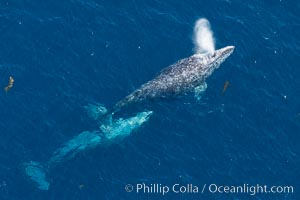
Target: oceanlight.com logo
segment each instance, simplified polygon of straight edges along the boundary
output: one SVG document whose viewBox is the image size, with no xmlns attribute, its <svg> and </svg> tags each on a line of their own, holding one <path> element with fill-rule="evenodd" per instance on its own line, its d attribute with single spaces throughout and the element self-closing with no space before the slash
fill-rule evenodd
<svg viewBox="0 0 300 200">
<path fill-rule="evenodd" d="M 157 183 L 150 184 L 142 183 L 138 183 L 133 185 L 128 183 L 125 187 L 125 191 L 129 193 L 144 194 L 151 194 L 166 195 L 170 193 L 179 194 L 202 194 L 206 193 L 215 194 L 244 194 L 253 196 L 259 194 L 290 194 L 294 193 L 294 186 L 272 186 L 262 185 L 258 184 L 254 185 L 245 184 L 241 185 L 234 185 L 228 186 L 230 185 L 207 184 L 200 185 L 190 184 L 180 184 L 176 183 L 172 185 L 165 185 Z"/>
<path fill-rule="evenodd" d="M 284 193 L 286 194 L 295 192 L 293 186 L 272 186 L 268 187 L 267 185 L 262 185 L 258 184 L 254 185 L 245 184 L 238 186 L 227 186 L 214 184 L 210 184 L 208 188 L 208 191 L 211 193 L 220 193 L 231 194 L 229 193 L 238 194 L 248 194 L 254 196 L 252 195 L 261 194 L 270 194 L 268 193 L 277 194 Z"/>
</svg>

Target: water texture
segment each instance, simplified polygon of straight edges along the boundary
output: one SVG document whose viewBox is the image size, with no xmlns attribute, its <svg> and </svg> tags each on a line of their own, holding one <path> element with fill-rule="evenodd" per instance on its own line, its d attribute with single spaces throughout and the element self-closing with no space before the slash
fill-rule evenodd
<svg viewBox="0 0 300 200">
<path fill-rule="evenodd" d="M 300 172 L 299 146 L 300 136 L 300 68 L 299 64 L 300 50 L 300 2 L 295 0 L 248 0 L 244 1 L 224 0 L 163 0 L 135 0 L 127 1 L 71 0 L 61 1 L 14 0 L 0 2 L 0 88 L 0 139 L 0 199 L 6 200 L 115 199 L 217 199 L 300 200 L 299 188 Z M 215 45 L 207 48 L 218 49 L 233 44 L 236 50 L 207 81 L 207 88 L 199 101 L 193 94 L 137 106 L 134 110 L 130 108 L 114 118 L 113 126 L 104 126 L 97 116 L 157 74 L 164 68 L 182 58 L 192 55 L 198 49 L 194 44 L 194 25 L 199 18 L 209 19 Z M 176 183 L 200 185 L 215 183 L 221 185 L 294 185 L 294 194 L 212 194 L 207 192 L 203 194 L 146 194 L 126 193 L 125 185 L 138 183 L 172 185 Z M 117 141 L 99 145 L 102 138 L 94 131 L 103 133 L 107 130 L 114 130 L 127 136 Z M 92 136 L 92 140 L 77 140 L 76 145 L 67 146 L 79 136 Z M 4 91 L 11 75 L 15 81 L 9 92 Z M 49 160 L 62 152 L 67 152 L 60 162 Z M 85 149 L 85 142 L 96 145 Z M 142 119 L 150 113 L 149 121 Z M 229 85 L 223 90 L 227 80 Z M 100 108 L 92 105 L 105 105 Z M 83 151 L 75 151 L 75 147 Z"/>
</svg>

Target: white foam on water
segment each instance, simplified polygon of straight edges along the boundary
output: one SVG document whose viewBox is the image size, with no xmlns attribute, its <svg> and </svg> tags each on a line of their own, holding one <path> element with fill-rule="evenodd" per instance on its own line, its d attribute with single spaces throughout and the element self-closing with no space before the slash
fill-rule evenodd
<svg viewBox="0 0 300 200">
<path fill-rule="evenodd" d="M 197 20 L 194 27 L 194 38 L 193 38 L 195 46 L 196 53 L 207 53 L 207 52 L 211 53 L 215 51 L 215 41 L 213 37 L 213 32 L 212 32 L 210 24 L 208 20 L 204 18 L 200 18 L 202 19 Z"/>
</svg>

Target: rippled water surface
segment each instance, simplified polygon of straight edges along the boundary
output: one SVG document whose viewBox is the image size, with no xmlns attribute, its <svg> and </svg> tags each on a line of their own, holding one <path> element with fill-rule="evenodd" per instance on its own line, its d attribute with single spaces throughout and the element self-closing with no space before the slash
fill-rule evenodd
<svg viewBox="0 0 300 200">
<path fill-rule="evenodd" d="M 285 0 L 242 1 L 234 0 L 156 0 L 106 1 L 94 0 L 36 1 L 21 0 L 5 1 L 1 0 L 0 8 L 0 86 L 4 88 L 8 83 L 9 75 L 15 79 L 13 86 L 8 92 L 0 91 L 0 199 L 7 200 L 88 199 L 92 200 L 109 199 L 277 199 L 300 200 L 299 188 L 300 172 L 299 146 L 300 120 L 300 68 L 298 60 L 300 56 L 300 5 L 299 1 Z M 208 86 L 200 101 L 196 101 L 193 94 L 138 106 L 137 110 L 130 109 L 122 114 L 125 119 L 112 128 L 118 133 L 125 127 L 129 135 L 114 142 L 99 143 L 100 139 L 83 140 L 75 145 L 76 155 L 54 164 L 50 160 L 54 153 L 68 145 L 84 133 L 90 138 L 95 131 L 102 132 L 99 127 L 102 123 L 95 119 L 95 113 L 87 112 L 86 105 L 104 105 L 108 108 L 138 87 L 158 74 L 160 70 L 182 58 L 194 54 L 193 31 L 196 20 L 203 17 L 209 20 L 214 34 L 216 49 L 231 45 L 236 46 L 235 51 L 207 81 Z M 294 185 L 294 194 L 212 194 L 208 192 L 195 194 L 144 194 L 124 191 L 125 185 L 137 183 L 171 185 L 176 183 L 184 185 L 189 184 L 201 186 L 205 184 L 232 185 Z M 43 170 L 37 177 L 45 175 L 49 184 L 41 188 L 26 174 L 26 164 L 32 161 L 40 163 L 29 168 L 29 174 L 37 168 Z M 137 112 L 154 111 L 149 119 L 132 118 Z M 227 80 L 229 84 L 223 95 L 222 90 Z M 85 141 L 96 145 L 88 146 Z"/>
</svg>

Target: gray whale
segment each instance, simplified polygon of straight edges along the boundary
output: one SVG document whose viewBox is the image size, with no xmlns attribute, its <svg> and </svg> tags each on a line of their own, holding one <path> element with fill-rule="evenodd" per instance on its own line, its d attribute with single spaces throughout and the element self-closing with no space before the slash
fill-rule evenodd
<svg viewBox="0 0 300 200">
<path fill-rule="evenodd" d="M 187 58 L 182 59 L 170 66 L 162 70 L 160 74 L 134 91 L 116 104 L 113 109 L 113 113 L 118 111 L 124 107 L 135 103 L 158 98 L 164 98 L 189 92 L 193 90 L 197 87 L 206 84 L 205 81 L 213 72 L 216 69 L 233 53 L 235 46 L 228 46 L 210 53 L 209 52 L 204 54 L 197 53 Z"/>
</svg>

